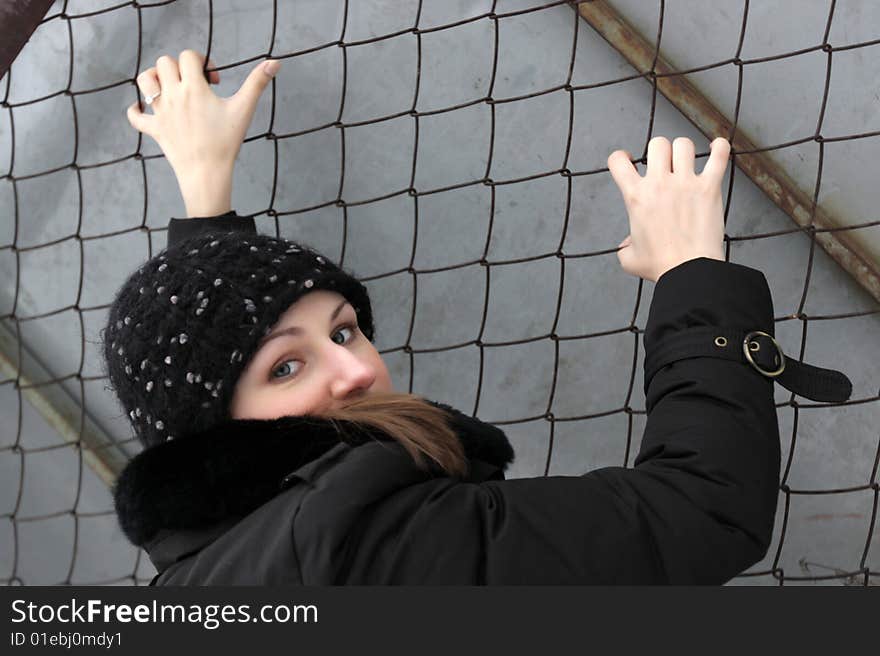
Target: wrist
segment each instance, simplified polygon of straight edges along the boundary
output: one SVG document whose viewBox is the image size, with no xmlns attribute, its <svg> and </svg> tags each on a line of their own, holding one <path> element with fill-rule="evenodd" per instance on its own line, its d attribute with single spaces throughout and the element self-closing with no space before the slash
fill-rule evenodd
<svg viewBox="0 0 880 656">
<path fill-rule="evenodd" d="M 231 208 L 232 168 L 216 168 L 209 171 L 199 171 L 178 178 L 180 190 L 186 209 L 186 218 L 215 216 L 229 212 Z"/>
</svg>

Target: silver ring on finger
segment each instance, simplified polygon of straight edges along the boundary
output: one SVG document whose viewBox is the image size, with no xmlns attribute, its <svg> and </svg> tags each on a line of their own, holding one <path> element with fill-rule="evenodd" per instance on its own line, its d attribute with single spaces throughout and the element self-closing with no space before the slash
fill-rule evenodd
<svg viewBox="0 0 880 656">
<path fill-rule="evenodd" d="M 147 105 L 151 105 L 155 98 L 156 98 L 161 95 L 161 90 L 153 94 L 145 94 L 145 102 Z"/>
</svg>

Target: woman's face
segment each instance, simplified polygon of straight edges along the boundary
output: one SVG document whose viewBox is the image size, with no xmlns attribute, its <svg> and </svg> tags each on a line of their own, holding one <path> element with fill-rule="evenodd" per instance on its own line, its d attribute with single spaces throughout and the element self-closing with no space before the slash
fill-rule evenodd
<svg viewBox="0 0 880 656">
<path fill-rule="evenodd" d="M 301 297 L 282 314 L 272 331 L 261 340 L 258 350 L 251 359 L 236 384 L 231 405 L 231 416 L 235 419 L 274 419 L 282 416 L 319 415 L 339 408 L 364 395 L 393 391 L 389 373 L 379 353 L 358 328 L 356 313 L 352 305 L 339 293 L 325 290 L 318 290 Z"/>
</svg>

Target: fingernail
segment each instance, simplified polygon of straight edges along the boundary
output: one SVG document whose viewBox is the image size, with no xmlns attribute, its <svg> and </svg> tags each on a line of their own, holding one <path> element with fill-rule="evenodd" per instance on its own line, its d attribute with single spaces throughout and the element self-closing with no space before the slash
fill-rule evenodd
<svg viewBox="0 0 880 656">
<path fill-rule="evenodd" d="M 274 77 L 280 67 L 280 62 L 277 60 L 269 60 L 264 64 L 263 69 L 265 73 L 271 77 Z"/>
</svg>

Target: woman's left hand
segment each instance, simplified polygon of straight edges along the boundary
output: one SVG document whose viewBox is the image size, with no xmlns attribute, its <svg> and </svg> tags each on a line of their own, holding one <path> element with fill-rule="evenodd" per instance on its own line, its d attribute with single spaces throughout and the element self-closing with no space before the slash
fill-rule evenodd
<svg viewBox="0 0 880 656">
<path fill-rule="evenodd" d="M 162 93 L 152 101 L 153 114 L 144 114 L 137 101 L 127 108 L 127 117 L 133 127 L 155 139 L 175 173 L 182 188 L 193 178 L 203 177 L 217 171 L 228 171 L 230 176 L 262 92 L 275 74 L 265 72 L 266 61 L 261 62 L 253 69 L 237 92 L 228 98 L 219 97 L 212 92 L 203 72 L 205 56 L 189 48 L 180 53 L 179 63 L 167 54 L 159 57 L 154 68 L 147 69 L 138 75 L 137 84 L 144 96 Z M 212 83 L 219 83 L 219 73 L 215 71 L 208 74 Z"/>
</svg>

